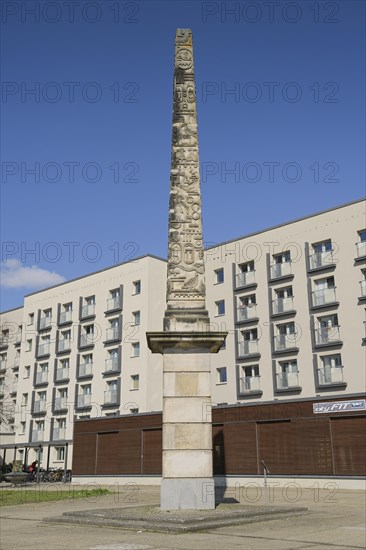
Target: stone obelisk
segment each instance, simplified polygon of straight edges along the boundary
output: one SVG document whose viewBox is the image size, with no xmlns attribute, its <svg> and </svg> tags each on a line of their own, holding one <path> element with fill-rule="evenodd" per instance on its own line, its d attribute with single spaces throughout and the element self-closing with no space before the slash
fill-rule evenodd
<svg viewBox="0 0 366 550">
<path fill-rule="evenodd" d="M 163 331 L 147 333 L 148 344 L 152 352 L 163 354 L 163 477 L 161 485 L 161 508 L 166 510 L 189 509 L 213 509 L 215 505 L 212 463 L 211 385 L 210 366 L 210 353 L 218 352 L 225 339 L 227 332 L 210 332 L 210 322 L 205 303 L 205 287 L 198 143 L 196 104 L 192 39 L 192 32 L 188 29 L 178 29 L 176 33 L 174 69 L 174 95 L 169 220 L 167 281 L 167 307 L 164 319 Z"/>
</svg>

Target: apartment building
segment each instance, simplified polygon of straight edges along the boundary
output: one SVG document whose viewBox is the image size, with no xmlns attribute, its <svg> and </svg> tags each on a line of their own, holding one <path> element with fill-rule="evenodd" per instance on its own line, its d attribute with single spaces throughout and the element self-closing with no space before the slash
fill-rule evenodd
<svg viewBox="0 0 366 550">
<path fill-rule="evenodd" d="M 351 203 L 212 247 L 205 251 L 207 300 L 212 330 L 228 330 L 225 348 L 212 357 L 212 402 L 217 405 L 230 404 L 254 405 L 302 400 L 341 400 L 362 397 L 365 387 L 366 221 L 364 200 Z M 15 457 L 29 463 L 41 452 L 42 466 L 63 464 L 67 447 L 70 468 L 74 422 L 80 419 L 128 415 L 162 410 L 162 357 L 147 350 L 146 331 L 161 330 L 165 306 L 166 280 L 166 261 L 153 256 L 147 256 L 25 296 L 23 307 L 2 314 L 0 397 L 5 420 L 2 424 L 2 445 L 8 462 Z"/>
</svg>

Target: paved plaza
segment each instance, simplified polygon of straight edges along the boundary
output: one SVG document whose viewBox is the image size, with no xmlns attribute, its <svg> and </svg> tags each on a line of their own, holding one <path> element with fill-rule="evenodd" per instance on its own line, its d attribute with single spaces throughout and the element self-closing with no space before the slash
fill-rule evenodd
<svg viewBox="0 0 366 550">
<path fill-rule="evenodd" d="M 144 550 L 154 549 L 165 550 L 176 549 L 213 550 L 220 549 L 232 550 L 241 548 L 252 549 L 333 549 L 364 548 L 366 535 L 365 522 L 365 492 L 338 490 L 334 484 L 329 485 L 327 490 L 318 490 L 318 486 L 325 486 L 321 483 L 309 485 L 309 490 L 298 487 L 274 488 L 270 494 L 271 506 L 283 506 L 306 507 L 309 511 L 301 515 L 274 519 L 243 525 L 226 527 L 199 533 L 179 534 L 156 533 L 137 529 L 128 529 L 61 524 L 50 524 L 42 522 L 44 517 L 59 516 L 64 512 L 108 508 L 155 505 L 159 505 L 159 487 L 138 487 L 122 486 L 114 493 L 102 497 L 52 502 L 30 502 L 16 506 L 3 506 L 1 516 L 1 550 L 25 548 L 30 550 L 69 549 L 110 550 Z M 258 506 L 258 489 L 248 489 L 244 486 L 229 489 L 226 494 L 227 500 L 239 500 L 243 504 Z M 39 490 L 60 490 L 62 486 L 43 487 Z M 70 485 L 69 491 L 81 491 L 81 486 Z M 28 498 L 24 489 L 24 501 Z"/>
</svg>

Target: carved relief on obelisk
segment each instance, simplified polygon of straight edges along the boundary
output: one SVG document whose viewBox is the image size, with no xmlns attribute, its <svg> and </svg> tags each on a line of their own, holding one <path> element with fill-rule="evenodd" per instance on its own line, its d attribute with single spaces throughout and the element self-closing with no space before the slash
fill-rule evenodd
<svg viewBox="0 0 366 550">
<path fill-rule="evenodd" d="M 208 325 L 209 320 L 205 307 L 205 287 L 202 230 L 200 185 L 197 121 L 192 38 L 191 30 L 178 29 L 175 43 L 173 124 L 170 189 L 168 263 L 167 308 L 164 325 L 166 330 L 194 330 L 194 325 Z M 185 321 L 179 322 L 183 309 Z"/>
</svg>

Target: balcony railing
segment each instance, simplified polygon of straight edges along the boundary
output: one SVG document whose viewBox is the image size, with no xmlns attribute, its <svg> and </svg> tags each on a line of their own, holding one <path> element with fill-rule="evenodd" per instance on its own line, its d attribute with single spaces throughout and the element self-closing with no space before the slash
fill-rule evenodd
<svg viewBox="0 0 366 550">
<path fill-rule="evenodd" d="M 294 310 L 294 304 L 293 297 L 283 297 L 285 298 L 280 298 L 273 300 L 273 314 L 279 314 Z"/>
<path fill-rule="evenodd" d="M 37 374 L 36 372 L 35 383 L 37 384 L 46 383 L 48 380 L 48 372 L 38 372 Z"/>
<path fill-rule="evenodd" d="M 260 376 L 254 376 L 250 377 L 244 377 L 240 378 L 240 394 L 248 394 L 248 393 L 260 391 Z"/>
<path fill-rule="evenodd" d="M 325 327 L 321 327 L 315 330 L 315 341 L 317 345 L 329 344 L 339 342 L 340 340 L 340 335 L 339 326 L 329 326 Z"/>
<path fill-rule="evenodd" d="M 114 357 L 105 360 L 105 371 L 106 373 L 111 372 L 115 372 L 119 370 L 119 359 L 118 357 Z"/>
<path fill-rule="evenodd" d="M 86 407 L 90 406 L 91 402 L 91 394 L 81 394 L 77 396 L 77 407 L 79 408 Z"/>
<path fill-rule="evenodd" d="M 90 363 L 81 363 L 79 366 L 79 376 L 81 377 L 85 376 L 89 376 L 92 374 L 93 368 L 93 363 L 89 362 Z"/>
<path fill-rule="evenodd" d="M 117 390 L 108 390 L 104 392 L 104 404 L 118 403 L 117 402 Z"/>
<path fill-rule="evenodd" d="M 6 370 L 7 362 L 7 360 L 1 360 L 0 363 L 0 372 Z"/>
<path fill-rule="evenodd" d="M 71 339 L 69 338 L 60 338 L 57 345 L 57 352 L 61 352 L 72 349 L 71 348 Z"/>
<path fill-rule="evenodd" d="M 68 409 L 68 398 L 66 397 L 56 397 L 54 401 L 54 410 L 64 410 Z"/>
<path fill-rule="evenodd" d="M 63 367 L 61 368 L 57 368 L 56 371 L 56 381 L 66 380 L 69 379 L 69 371 L 70 371 L 69 367 Z"/>
<path fill-rule="evenodd" d="M 33 430 L 32 433 L 32 442 L 44 441 L 44 430 Z"/>
<path fill-rule="evenodd" d="M 317 252 L 315 253 L 310 255 L 309 258 L 309 263 L 310 269 L 315 269 L 329 266 L 334 264 L 335 263 L 332 250 L 327 251 Z"/>
<path fill-rule="evenodd" d="M 320 386 L 330 385 L 339 383 L 343 383 L 343 366 L 326 366 L 318 369 L 318 381 Z"/>
<path fill-rule="evenodd" d="M 258 354 L 258 341 L 257 339 L 255 340 L 245 340 L 241 342 L 239 342 L 239 356 L 245 357 L 246 356 L 254 354 Z"/>
<path fill-rule="evenodd" d="M 107 311 L 109 311 L 122 308 L 121 307 L 121 298 L 119 297 L 115 297 L 107 300 Z"/>
<path fill-rule="evenodd" d="M 253 284 L 255 283 L 255 271 L 249 271 L 247 272 L 240 272 L 236 277 L 236 284 L 237 288 L 240 287 Z"/>
<path fill-rule="evenodd" d="M 83 318 L 87 317 L 92 316 L 95 314 L 95 304 L 88 304 L 81 307 L 81 317 Z"/>
<path fill-rule="evenodd" d="M 361 257 L 366 256 L 366 241 L 356 242 L 357 256 L 357 257 Z"/>
<path fill-rule="evenodd" d="M 298 335 L 297 333 L 291 333 L 289 334 L 281 334 L 274 337 L 274 347 L 275 351 L 285 351 L 289 349 L 292 349 L 297 347 Z"/>
<path fill-rule="evenodd" d="M 336 302 L 336 299 L 335 288 L 324 288 L 326 289 L 321 289 L 313 291 L 312 294 L 312 304 L 315 308 L 315 306 L 319 306 L 326 305 L 326 304 Z"/>
<path fill-rule="evenodd" d="M 7 336 L 1 336 L 0 339 L 0 347 L 3 347 L 8 345 L 9 341 L 9 337 Z"/>
<path fill-rule="evenodd" d="M 40 318 L 39 323 L 39 330 L 45 329 L 51 327 L 52 317 L 50 316 L 44 316 Z"/>
<path fill-rule="evenodd" d="M 276 375 L 277 379 L 277 389 L 286 389 L 294 387 L 298 387 L 299 385 L 298 373 L 296 372 L 287 372 L 285 373 L 279 373 Z"/>
<path fill-rule="evenodd" d="M 94 345 L 95 341 L 95 335 L 93 334 L 82 334 L 80 337 L 80 347 L 87 347 L 91 345 Z"/>
<path fill-rule="evenodd" d="M 33 404 L 33 413 L 47 412 L 46 411 L 47 400 L 35 400 Z"/>
<path fill-rule="evenodd" d="M 60 312 L 59 319 L 59 324 L 62 324 L 73 321 L 72 320 L 72 311 L 62 311 L 64 312 Z"/>
<path fill-rule="evenodd" d="M 48 355 L 50 352 L 50 343 L 45 343 L 43 344 L 39 344 L 38 347 L 38 351 L 37 355 L 40 356 Z"/>
<path fill-rule="evenodd" d="M 64 428 L 54 428 L 53 430 L 52 439 L 55 440 L 64 440 L 65 438 L 66 429 Z"/>
<path fill-rule="evenodd" d="M 366 280 L 361 280 L 360 283 L 361 291 L 361 295 L 362 297 L 366 297 Z"/>
<path fill-rule="evenodd" d="M 256 306 L 257 305 L 253 304 L 251 305 L 247 305 L 239 306 L 237 310 L 237 320 L 240 321 L 244 321 L 252 319 L 257 318 L 257 313 Z"/>
<path fill-rule="evenodd" d="M 289 262 L 278 263 L 272 264 L 270 269 L 271 279 L 292 275 L 292 270 L 291 261 L 287 261 Z"/>
<path fill-rule="evenodd" d="M 106 330 L 106 340 L 118 340 L 119 338 L 119 328 L 117 327 L 113 328 L 110 328 Z"/>
</svg>

